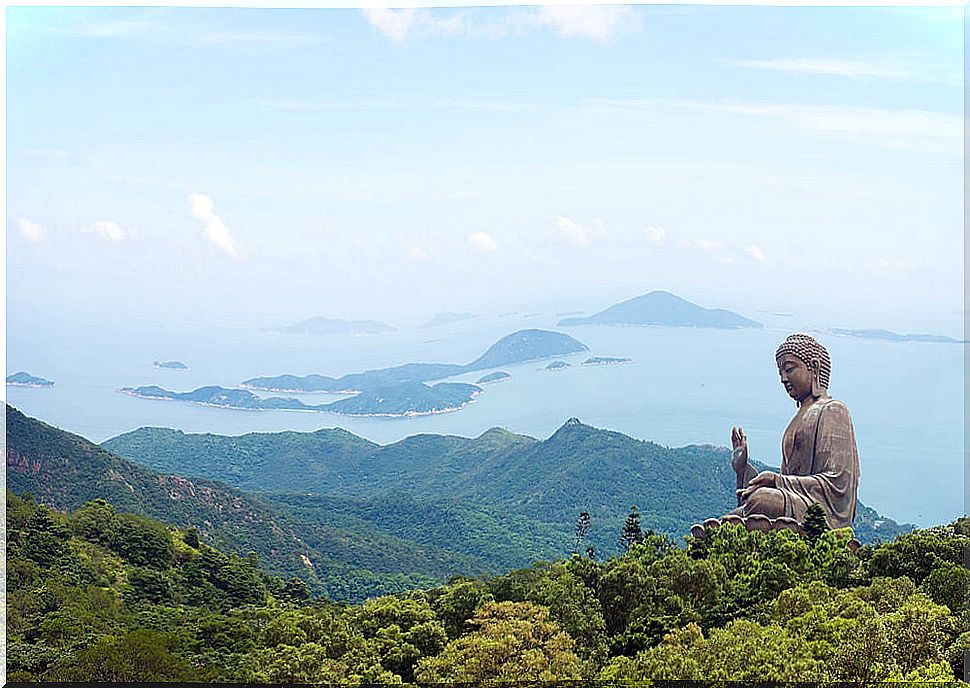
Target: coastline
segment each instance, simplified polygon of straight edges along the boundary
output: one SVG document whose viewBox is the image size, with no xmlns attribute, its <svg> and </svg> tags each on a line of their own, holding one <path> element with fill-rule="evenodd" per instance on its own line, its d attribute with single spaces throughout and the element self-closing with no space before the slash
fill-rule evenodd
<svg viewBox="0 0 970 688">
<path fill-rule="evenodd" d="M 327 413 L 340 416 L 355 418 L 407 418 L 455 412 L 464 408 L 475 401 L 474 397 L 482 392 L 474 392 L 471 399 L 456 407 L 450 407 L 425 411 L 408 411 L 401 413 L 348 413 L 315 407 L 297 408 L 250 408 L 238 406 L 217 404 L 201 401 L 179 399 L 175 398 L 140 394 L 132 390 L 120 388 L 114 391 L 136 398 L 150 400 L 185 403 L 228 410 L 256 412 L 281 411 L 311 413 Z"/>
</svg>

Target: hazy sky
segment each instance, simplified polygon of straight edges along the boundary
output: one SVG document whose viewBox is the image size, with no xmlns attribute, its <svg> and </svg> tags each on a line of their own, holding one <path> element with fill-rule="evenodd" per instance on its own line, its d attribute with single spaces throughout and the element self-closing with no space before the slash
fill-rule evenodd
<svg viewBox="0 0 970 688">
<path fill-rule="evenodd" d="M 9 328 L 35 317 L 154 321 L 211 318 L 275 325 L 313 316 L 382 319 L 397 325 L 423 321 L 438 311 L 500 312 L 515 308 L 599 309 L 660 287 L 701 303 L 756 315 L 756 310 L 794 311 L 822 324 L 960 334 L 963 302 L 962 131 L 963 8 L 570 7 L 411 10 L 291 10 L 170 8 L 9 8 L 7 18 L 7 291 Z"/>
</svg>

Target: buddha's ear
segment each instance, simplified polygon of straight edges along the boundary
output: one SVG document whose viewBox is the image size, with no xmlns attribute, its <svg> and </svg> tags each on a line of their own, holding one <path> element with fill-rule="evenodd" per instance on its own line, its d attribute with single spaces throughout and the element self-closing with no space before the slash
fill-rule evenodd
<svg viewBox="0 0 970 688">
<path fill-rule="evenodd" d="M 821 365 L 819 359 L 815 358 L 812 358 L 808 365 L 808 367 L 812 374 L 812 387 L 811 392 L 813 396 L 817 398 L 822 396 L 824 392 L 820 382 L 820 375 Z"/>
</svg>

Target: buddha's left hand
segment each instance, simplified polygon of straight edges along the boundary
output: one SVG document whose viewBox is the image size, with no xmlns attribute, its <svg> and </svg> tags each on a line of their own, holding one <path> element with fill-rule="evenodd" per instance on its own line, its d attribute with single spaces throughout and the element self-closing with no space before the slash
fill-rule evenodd
<svg viewBox="0 0 970 688">
<path fill-rule="evenodd" d="M 757 489 L 763 487 L 768 487 L 772 488 L 776 487 L 776 482 L 777 474 L 770 471 L 763 471 L 750 480 L 747 487 L 738 494 L 742 502 L 745 500 Z"/>
</svg>

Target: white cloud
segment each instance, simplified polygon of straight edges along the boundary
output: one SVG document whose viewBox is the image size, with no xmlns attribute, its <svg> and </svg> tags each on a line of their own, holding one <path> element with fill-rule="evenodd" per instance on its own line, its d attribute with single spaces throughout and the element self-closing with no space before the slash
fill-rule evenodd
<svg viewBox="0 0 970 688">
<path fill-rule="evenodd" d="M 96 235 L 105 240 L 117 243 L 124 241 L 128 234 L 127 230 L 122 227 L 117 223 L 113 221 L 99 221 L 88 227 L 88 231 Z"/>
<path fill-rule="evenodd" d="M 724 244 L 722 241 L 714 240 L 707 238 L 700 238 L 692 241 L 692 247 L 702 252 L 709 253 L 717 252 L 724 248 Z"/>
<path fill-rule="evenodd" d="M 633 21 L 633 15 L 628 6 L 606 5 L 548 5 L 538 8 L 537 17 L 540 24 L 552 27 L 560 36 L 568 38 L 575 37 L 589 38 L 601 42 L 607 42 L 612 38 L 618 28 Z"/>
<path fill-rule="evenodd" d="M 876 262 L 875 266 L 878 271 L 890 273 L 906 273 L 914 271 L 917 266 L 911 261 L 899 259 L 895 260 L 883 259 Z"/>
<path fill-rule="evenodd" d="M 410 248 L 408 252 L 408 259 L 413 262 L 422 262 L 431 259 L 431 253 L 429 249 L 419 245 L 415 245 Z"/>
<path fill-rule="evenodd" d="M 579 247 L 586 246 L 590 243 L 590 238 L 589 234 L 583 226 L 576 222 L 564 216 L 557 216 L 555 229 L 551 233 L 552 236 L 559 239 L 564 240 L 570 245 Z"/>
<path fill-rule="evenodd" d="M 604 5 L 572 6 L 551 6 L 535 8 L 508 8 L 505 14 L 498 19 L 481 20 L 463 9 L 446 15 L 440 10 L 410 8 L 406 9 L 370 8 L 361 9 L 365 17 L 375 28 L 395 43 L 402 43 L 410 36 L 443 36 L 495 40 L 544 28 L 551 28 L 564 38 L 576 37 L 608 42 L 620 28 L 634 25 L 635 16 L 629 7 Z"/>
<path fill-rule="evenodd" d="M 43 226 L 26 218 L 18 218 L 16 224 L 19 235 L 26 241 L 33 243 L 41 243 L 45 238 L 47 229 Z"/>
<path fill-rule="evenodd" d="M 416 9 L 412 8 L 397 10 L 382 8 L 366 8 L 362 10 L 366 19 L 382 33 L 396 43 L 402 43 L 407 36 L 417 13 Z"/>
<path fill-rule="evenodd" d="M 785 104 L 703 103 L 681 102 L 681 106 L 699 109 L 718 110 L 735 114 L 780 120 L 796 128 L 816 133 L 847 135 L 858 137 L 876 137 L 895 147 L 943 152 L 960 150 L 962 145 L 963 119 L 959 116 L 924 110 L 896 110 L 850 106 L 810 106 Z"/>
<path fill-rule="evenodd" d="M 651 226 L 640 229 L 640 232 L 655 245 L 660 246 L 666 242 L 668 232 L 666 228 L 661 226 Z"/>
<path fill-rule="evenodd" d="M 189 196 L 191 211 L 192 216 L 202 224 L 205 238 L 220 249 L 230 256 L 237 259 L 241 258 L 236 241 L 225 224 L 214 212 L 214 204 L 211 198 L 204 194 L 196 193 Z"/>
<path fill-rule="evenodd" d="M 498 250 L 498 244 L 494 238 L 488 233 L 484 231 L 479 231 L 468 235 L 467 240 L 469 246 L 474 253 L 483 254 L 494 252 Z"/>
<path fill-rule="evenodd" d="M 906 78 L 912 76 L 912 71 L 886 65 L 854 60 L 801 58 L 795 59 L 745 60 L 734 62 L 736 66 L 752 69 L 798 73 L 840 76 L 855 79 L 867 77 L 898 79 Z"/>
<path fill-rule="evenodd" d="M 926 152 L 952 153 L 962 150 L 963 118 L 958 115 L 918 109 L 894 109 L 831 105 L 805 105 L 785 103 L 751 103 L 732 101 L 711 101 L 648 99 L 593 99 L 587 102 L 590 107 L 602 111 L 626 112 L 646 110 L 655 111 L 664 108 L 673 108 L 726 113 L 775 120 L 799 130 L 817 135 L 832 136 L 849 136 L 855 141 L 872 141 L 896 148 Z"/>
<path fill-rule="evenodd" d="M 744 252 L 755 260 L 759 262 L 765 262 L 766 258 L 762 249 L 759 246 L 751 244 L 744 247 Z"/>
</svg>

